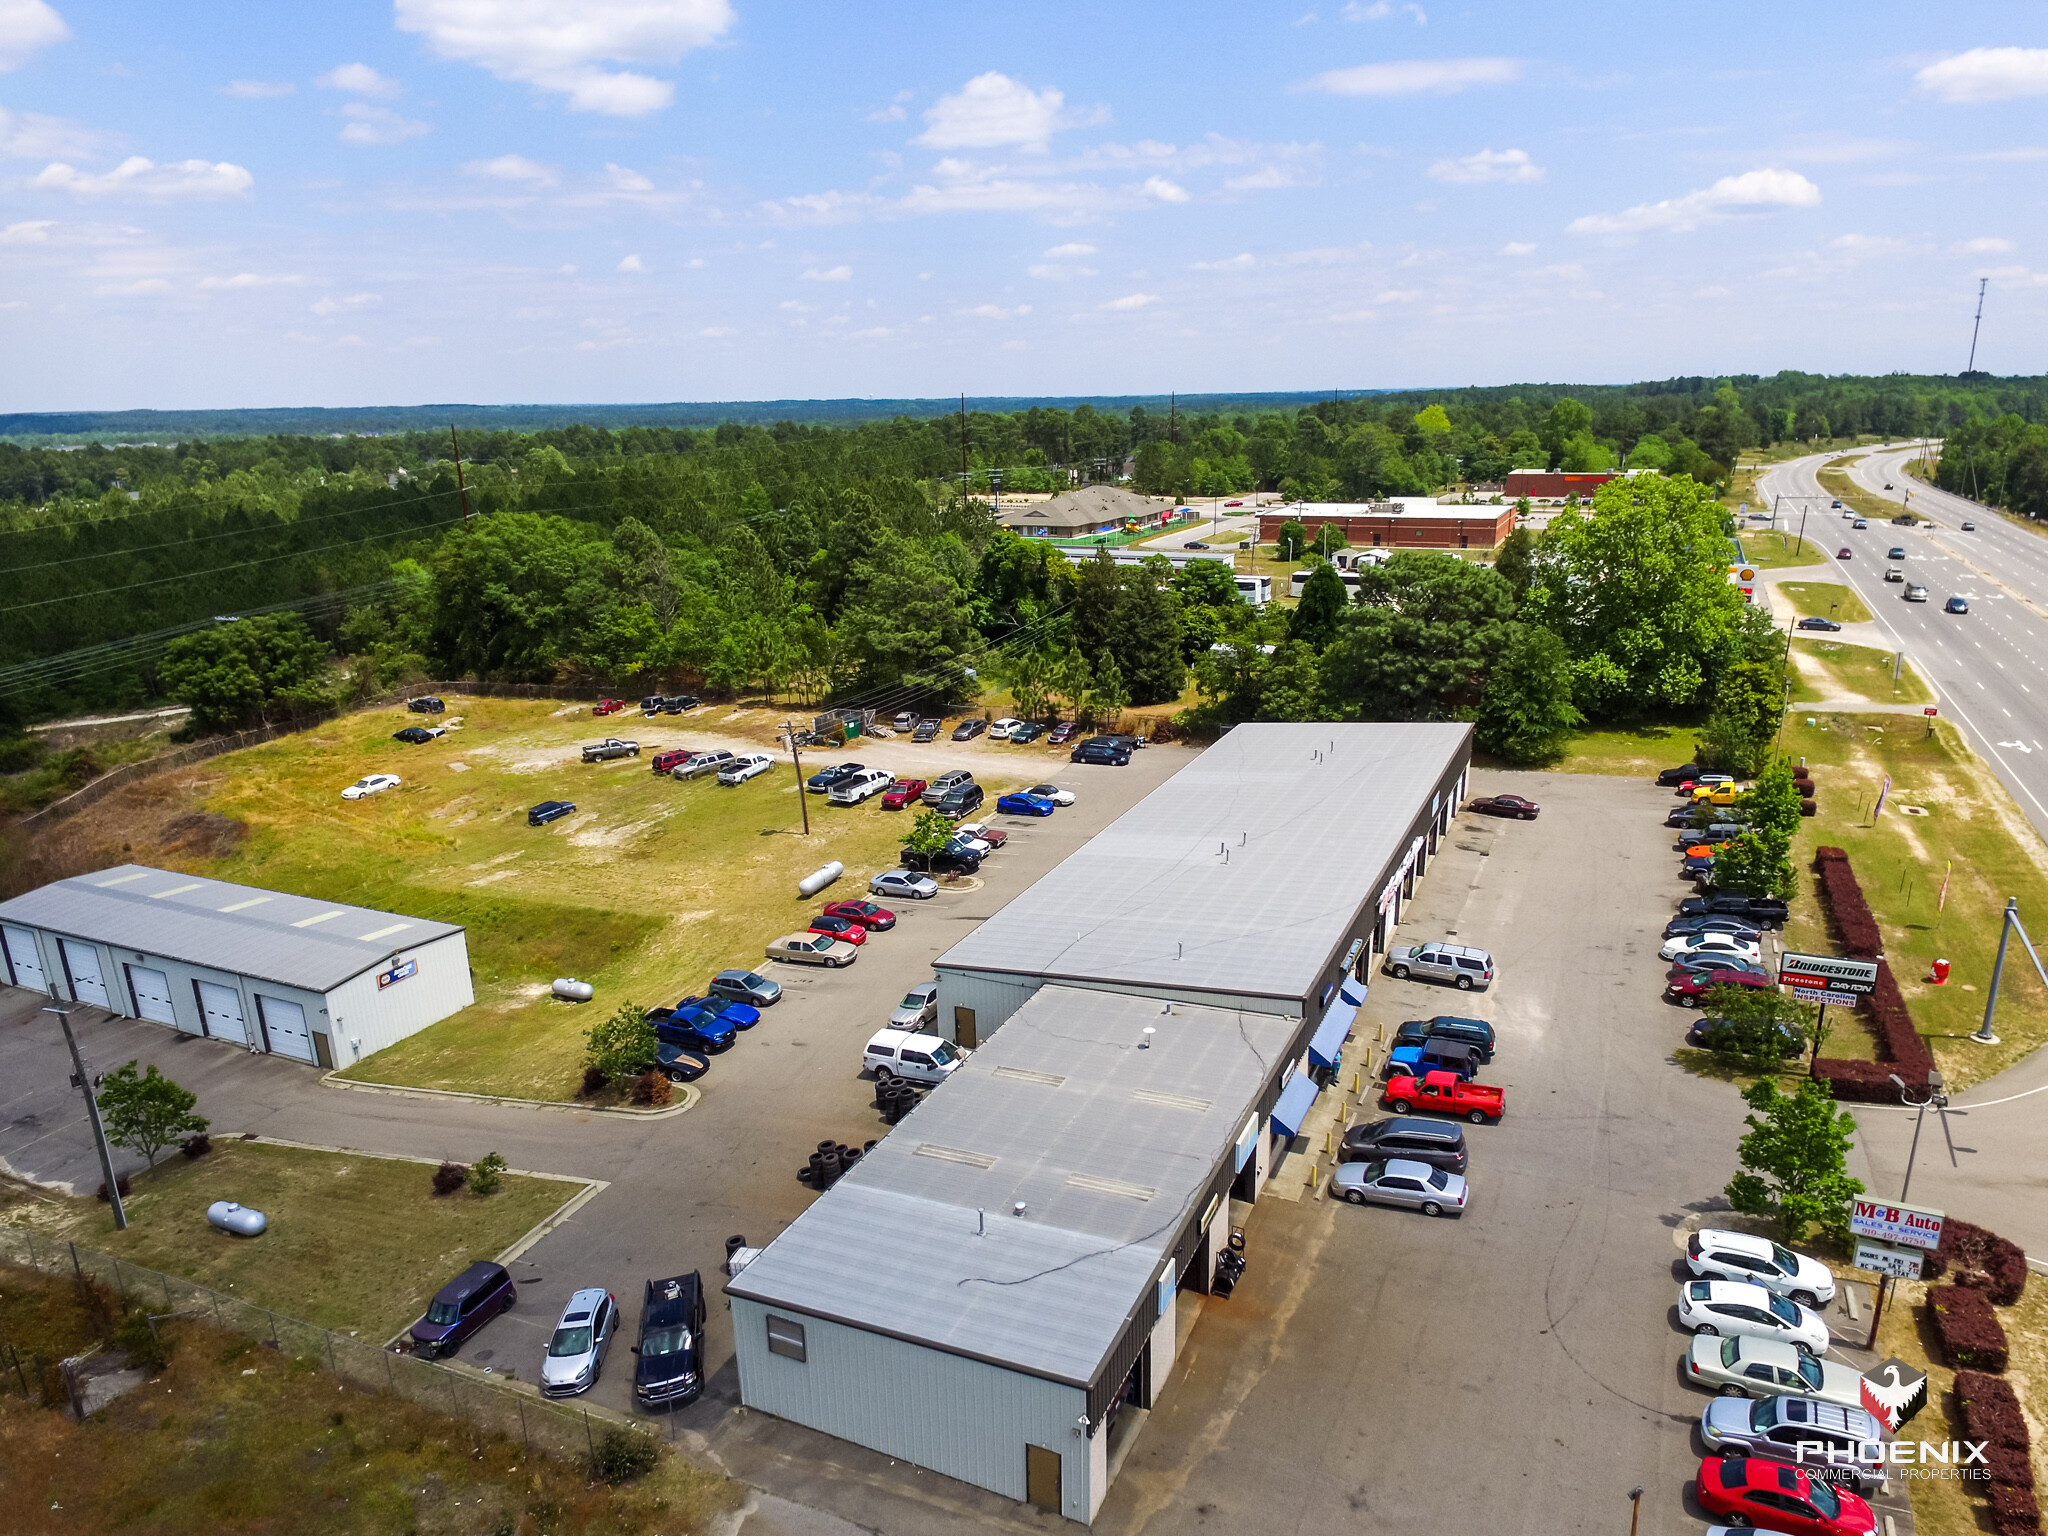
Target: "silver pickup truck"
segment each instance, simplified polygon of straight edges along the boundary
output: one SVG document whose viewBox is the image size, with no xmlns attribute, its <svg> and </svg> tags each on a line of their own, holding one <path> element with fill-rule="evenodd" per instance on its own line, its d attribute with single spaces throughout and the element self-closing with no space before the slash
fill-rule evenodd
<svg viewBox="0 0 2048 1536">
<path fill-rule="evenodd" d="M 582 762 L 589 763 L 639 755 L 639 742 L 611 738 L 599 743 L 586 745 L 582 749 Z"/>
</svg>

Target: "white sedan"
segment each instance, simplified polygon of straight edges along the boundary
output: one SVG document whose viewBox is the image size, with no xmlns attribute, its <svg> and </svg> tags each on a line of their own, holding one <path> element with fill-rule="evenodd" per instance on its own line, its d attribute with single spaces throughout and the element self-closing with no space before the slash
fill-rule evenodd
<svg viewBox="0 0 2048 1536">
<path fill-rule="evenodd" d="M 1057 806 L 1064 807 L 1073 806 L 1076 798 L 1073 792 L 1049 783 L 1029 787 L 1025 792 L 1035 797 L 1050 800 Z"/>
<path fill-rule="evenodd" d="M 717 782 L 723 785 L 737 785 L 768 771 L 774 766 L 774 759 L 766 754 L 743 754 L 717 775 Z"/>
<path fill-rule="evenodd" d="M 1690 1280 L 1680 1286 L 1679 1319 L 1682 1326 L 1701 1336 L 1720 1335 L 1786 1341 L 1810 1356 L 1824 1355 L 1830 1346 L 1830 1333 L 1817 1313 L 1754 1284 L 1714 1280 Z"/>
<path fill-rule="evenodd" d="M 346 800 L 358 800 L 399 786 L 402 781 L 399 776 L 391 774 L 372 774 L 365 777 L 341 791 L 341 797 Z"/>
<path fill-rule="evenodd" d="M 1747 940 L 1723 933 L 1705 933 L 1694 935 L 1683 935 L 1667 940 L 1660 949 L 1659 956 L 1667 961 L 1701 957 L 1723 955 L 1741 959 L 1753 965 L 1761 960 L 1761 946 L 1758 940 Z"/>
<path fill-rule="evenodd" d="M 1682 1372 L 1688 1381 L 1726 1396 L 1746 1396 L 1759 1399 L 1783 1395 L 1810 1396 L 1841 1407 L 1862 1407 L 1862 1376 L 1851 1367 L 1811 1357 L 1787 1343 L 1748 1338 L 1695 1336 L 1683 1361 Z"/>
</svg>

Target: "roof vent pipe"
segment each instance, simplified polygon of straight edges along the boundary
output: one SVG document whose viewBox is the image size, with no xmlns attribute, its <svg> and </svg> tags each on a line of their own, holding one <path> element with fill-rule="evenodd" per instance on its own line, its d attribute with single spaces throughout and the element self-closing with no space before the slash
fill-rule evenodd
<svg viewBox="0 0 2048 1536">
<path fill-rule="evenodd" d="M 1013 1208 L 1013 1215 L 1020 1218 L 1025 1215 L 1027 1208 L 1026 1202 L 1020 1200 L 1014 1203 Z"/>
<path fill-rule="evenodd" d="M 985 1209 L 977 1208 L 977 1236 L 985 1236 Z"/>
</svg>

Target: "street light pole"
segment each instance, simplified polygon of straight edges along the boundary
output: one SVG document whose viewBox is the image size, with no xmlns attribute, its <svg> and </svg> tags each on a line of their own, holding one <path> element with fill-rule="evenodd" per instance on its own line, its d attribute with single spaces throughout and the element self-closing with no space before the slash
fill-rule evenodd
<svg viewBox="0 0 2048 1536">
<path fill-rule="evenodd" d="M 69 1009 L 59 1005 L 44 1008 L 43 1012 L 56 1015 L 59 1019 L 74 1068 L 74 1080 L 83 1093 L 109 1200 L 117 1230 L 126 1230 L 128 1225 L 108 1144 L 91 1082 L 87 1075 L 75 1037 L 68 1020 Z"/>
</svg>

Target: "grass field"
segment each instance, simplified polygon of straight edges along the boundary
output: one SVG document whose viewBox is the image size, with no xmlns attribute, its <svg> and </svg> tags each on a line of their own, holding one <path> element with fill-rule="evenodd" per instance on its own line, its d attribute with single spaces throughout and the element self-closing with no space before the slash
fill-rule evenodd
<svg viewBox="0 0 2048 1536">
<path fill-rule="evenodd" d="M 318 1368 L 188 1318 L 160 1324 L 172 1344 L 169 1363 L 152 1379 L 79 1424 L 57 1409 L 30 1405 L 19 1395 L 0 1396 L 0 1487 L 6 1488 L 12 1536 L 58 1536 L 122 1530 L 161 1536 L 301 1536 L 489 1536 L 501 1532 L 573 1532 L 607 1536 L 681 1536 L 704 1531 L 743 1497 L 743 1488 L 664 1452 L 646 1477 L 615 1487 L 593 1481 L 586 1462 L 561 1460 L 394 1396 L 342 1388 Z M 0 1332 L 23 1351 L 55 1359 L 91 1330 L 76 1288 L 69 1282 L 10 1268 L 0 1286 Z"/>
<path fill-rule="evenodd" d="M 1771 569 L 1825 564 L 1829 557 L 1813 538 L 1797 540 L 1791 535 L 1773 529 L 1740 535 L 1741 544 L 1751 563 L 1761 568 Z"/>
<path fill-rule="evenodd" d="M 93 1199 L 66 1199 L 41 1192 L 9 1208 L 6 1219 L 232 1295 L 284 1315 L 380 1342 L 420 1316 L 434 1291 L 471 1262 L 498 1255 L 581 1190 L 580 1183 L 506 1175 L 497 1194 L 434 1196 L 425 1163 L 223 1140 L 206 1156 L 190 1161 L 177 1154 L 133 1178 L 128 1231 L 116 1232 L 108 1207 Z M 256 1239 L 235 1239 L 205 1222 L 206 1206 L 222 1198 L 265 1212 L 270 1227 Z M 453 1159 L 472 1162 L 490 1149 L 450 1145 Z"/>
<path fill-rule="evenodd" d="M 1997 1027 L 2003 1043 L 1992 1048 L 1970 1044 L 1963 1038 L 1980 1025 L 2006 897 L 2017 897 L 2022 915 L 2048 929 L 2048 848 L 1985 764 L 1968 751 L 1951 726 L 1913 716 L 1824 714 L 1811 727 L 1796 709 L 1785 724 L 1782 749 L 1813 766 L 1819 814 L 1803 823 L 1793 851 L 1801 890 L 1784 938 L 1792 949 L 1832 953 L 1832 941 L 1821 918 L 1811 865 L 1814 847 L 1824 844 L 1845 848 L 1884 936 L 1887 956 L 1921 1033 L 1927 1038 L 1953 1092 L 1992 1075 L 2048 1042 L 2048 998 L 2016 945 L 2006 969 Z M 1952 980 L 1937 988 L 1926 979 L 1937 955 L 1953 962 Z M 1882 816 L 1872 825 L 1870 809 L 1886 774 L 1893 780 Z M 1852 1054 L 1844 1037 L 1853 1026 L 1846 1022 L 1825 1053 Z M 1945 875 L 1949 881 L 1945 905 L 1937 910 Z"/>
<path fill-rule="evenodd" d="M 1703 722 L 1646 723 L 1584 730 L 1578 734 L 1567 756 L 1551 767 L 1551 771 L 1652 778 L 1659 770 L 1692 761 L 1697 736 Z"/>
<path fill-rule="evenodd" d="M 376 709 L 136 787 L 65 828 L 63 835 L 109 838 L 93 868 L 128 857 L 193 872 L 465 925 L 478 998 L 472 1007 L 348 1069 L 358 1079 L 540 1098 L 573 1097 L 591 1011 L 676 1000 L 725 966 L 760 964 L 767 941 L 806 922 L 816 904 L 798 898 L 795 882 L 830 859 L 847 866 L 834 895 L 857 895 L 870 874 L 891 866 L 911 816 L 801 795 L 784 752 L 773 772 L 731 789 L 710 778 L 684 783 L 650 773 L 651 750 L 666 745 L 769 751 L 782 713 L 713 707 L 681 720 L 591 720 L 587 705 L 450 698 L 451 735 L 417 748 L 392 741 L 393 730 L 420 717 Z M 984 742 L 958 747 L 942 739 L 928 747 L 874 742 L 804 757 L 805 773 L 851 758 L 930 777 L 949 765 L 972 768 L 991 796 L 1034 780 L 1051 766 L 1043 753 Z M 148 847 L 138 819 L 175 827 L 199 811 L 225 833 L 201 849 Z M 577 743 L 610 734 L 640 740 L 644 755 L 595 766 L 578 762 Z M 339 800 L 341 787 L 378 770 L 402 775 L 403 787 L 356 803 Z M 547 997 L 552 978 L 567 974 L 594 983 L 598 1000 L 584 1011 Z M 526 808 L 549 797 L 575 801 L 578 813 L 541 829 L 526 825 Z M 808 801 L 811 833 L 803 836 L 800 797 Z"/>
<path fill-rule="evenodd" d="M 1909 662 L 1895 683 L 1892 675 L 1893 653 L 1871 648 L 1851 645 L 1827 638 L 1794 638 L 1791 649 L 1796 670 L 1793 698 L 1795 704 L 1822 700 L 1860 700 L 1879 703 L 1927 703 L 1932 697 L 1930 689 Z"/>
<path fill-rule="evenodd" d="M 1888 522 L 1904 510 L 1901 505 L 1862 488 L 1845 473 L 1831 467 L 1820 470 L 1817 478 L 1824 491 L 1861 515 L 1874 521 Z M 1837 464 L 1856 462 L 1850 459 L 1832 461 Z"/>
<path fill-rule="evenodd" d="M 1873 616 L 1853 590 L 1845 585 L 1816 582 L 1779 582 L 1774 590 L 1783 594 L 1799 616 L 1827 617 L 1842 623 L 1870 622 Z"/>
</svg>

